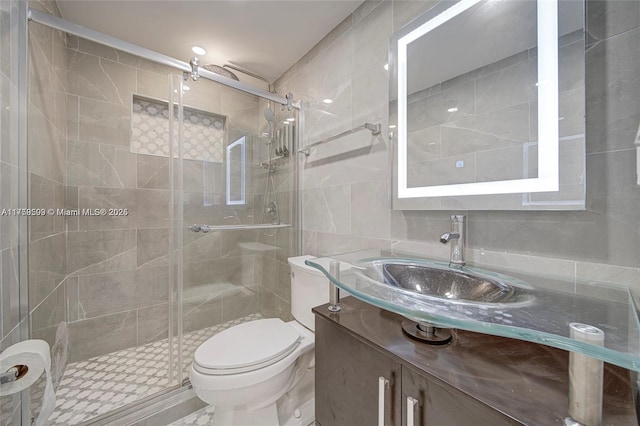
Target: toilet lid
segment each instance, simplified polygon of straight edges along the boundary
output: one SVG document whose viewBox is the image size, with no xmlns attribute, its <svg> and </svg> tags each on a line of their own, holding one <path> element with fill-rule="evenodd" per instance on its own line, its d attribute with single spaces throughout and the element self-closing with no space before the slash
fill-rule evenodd
<svg viewBox="0 0 640 426">
<path fill-rule="evenodd" d="M 287 356 L 299 345 L 301 337 L 298 331 L 278 318 L 269 318 L 244 323 L 230 328 L 210 338 L 198 347 L 194 354 L 195 367 L 203 373 L 214 374 L 230 374 L 251 371 L 271 364 Z"/>
</svg>

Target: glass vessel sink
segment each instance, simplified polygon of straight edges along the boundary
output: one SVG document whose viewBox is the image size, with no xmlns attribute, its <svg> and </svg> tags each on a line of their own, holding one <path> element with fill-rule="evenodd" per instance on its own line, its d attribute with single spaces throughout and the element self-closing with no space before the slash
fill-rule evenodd
<svg viewBox="0 0 640 426">
<path fill-rule="evenodd" d="M 399 314 L 415 322 L 429 324 L 435 327 L 454 328 L 535 342 L 587 355 L 629 369 L 640 371 L 640 321 L 636 306 L 640 306 L 640 299 L 627 287 L 608 283 L 582 282 L 542 273 L 530 274 L 514 271 L 488 270 L 473 264 L 451 267 L 445 262 L 422 258 L 418 255 L 390 250 L 368 250 L 330 256 L 322 261 L 311 259 L 305 263 L 322 271 L 333 284 L 365 302 Z M 571 328 L 577 323 L 595 327 L 604 332 L 604 342 L 600 345 L 572 337 Z M 345 262 L 351 267 L 340 266 L 335 276 L 323 267 L 330 261 Z"/>
<path fill-rule="evenodd" d="M 371 262 L 381 269 L 383 278 L 385 284 L 411 291 L 423 296 L 453 300 L 470 303 L 505 303 L 520 302 L 518 287 L 512 285 L 509 281 L 493 278 L 476 273 L 454 268 L 444 268 L 435 264 L 418 264 L 414 262 Z"/>
</svg>

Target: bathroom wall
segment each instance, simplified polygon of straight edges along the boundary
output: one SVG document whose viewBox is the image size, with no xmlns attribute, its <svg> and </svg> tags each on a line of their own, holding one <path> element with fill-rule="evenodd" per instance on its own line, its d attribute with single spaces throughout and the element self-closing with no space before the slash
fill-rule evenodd
<svg viewBox="0 0 640 426">
<path fill-rule="evenodd" d="M 542 270 L 573 279 L 640 285 L 640 189 L 636 183 L 636 157 L 634 140 L 640 121 L 640 80 L 636 77 L 640 66 L 640 3 L 635 1 L 588 1 L 587 6 L 586 90 L 587 137 L 587 203 L 585 211 L 551 212 L 466 211 L 468 227 L 469 258 L 477 262 L 528 271 Z M 438 243 L 439 236 L 450 228 L 448 211 L 392 211 L 389 207 L 389 151 L 386 136 L 372 137 L 369 132 L 360 132 L 320 147 L 307 159 L 301 158 L 304 253 L 320 255 L 377 247 L 402 249 L 444 259 L 448 258 L 449 248 Z M 284 74 L 277 83 L 279 93 L 291 91 L 304 103 L 305 129 L 302 143 L 306 144 L 368 122 L 379 122 L 387 129 L 388 107 L 387 43 L 390 35 L 419 14 L 435 5 L 435 1 L 370 1 L 364 3 Z"/>
<path fill-rule="evenodd" d="M 9 46 L 16 46 L 19 34 L 18 22 L 20 4 L 15 1 L 2 1 L 0 7 L 0 210 L 27 207 L 19 204 L 18 193 L 18 181 L 21 175 L 25 175 L 24 164 L 19 164 L 18 151 L 19 138 L 18 129 L 19 116 L 18 97 L 19 78 L 18 51 Z M 21 340 L 20 313 L 20 291 L 18 253 L 19 238 L 18 227 L 18 218 L 14 216 L 2 215 L 0 221 L 0 351 Z M 21 404 L 19 396 L 0 398 L 0 424 L 19 424 Z M 22 318 L 26 323 L 24 311 Z"/>
</svg>

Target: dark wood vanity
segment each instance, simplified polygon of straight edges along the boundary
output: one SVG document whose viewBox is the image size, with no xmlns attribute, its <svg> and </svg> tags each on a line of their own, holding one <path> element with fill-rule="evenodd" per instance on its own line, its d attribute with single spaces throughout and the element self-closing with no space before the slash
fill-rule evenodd
<svg viewBox="0 0 640 426">
<path fill-rule="evenodd" d="M 314 308 L 316 319 L 316 423 L 322 426 L 361 426 L 378 425 L 379 408 L 383 408 L 384 424 L 388 426 L 407 426 L 407 398 L 412 397 L 415 402 L 413 425 L 455 426 L 540 425 L 562 425 L 567 414 L 568 400 L 568 352 L 538 344 L 454 329 L 452 343 L 444 346 L 433 346 L 408 338 L 401 329 L 403 317 L 365 303 L 351 296 L 342 300 L 340 313 L 331 313 L 325 305 Z M 638 425 L 629 370 L 605 364 L 603 409 L 603 425 Z M 380 394 L 384 402 L 379 406 Z"/>
</svg>

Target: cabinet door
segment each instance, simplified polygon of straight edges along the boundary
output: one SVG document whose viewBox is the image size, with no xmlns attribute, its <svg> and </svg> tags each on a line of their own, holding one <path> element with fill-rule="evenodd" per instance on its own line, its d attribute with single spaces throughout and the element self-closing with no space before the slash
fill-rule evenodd
<svg viewBox="0 0 640 426">
<path fill-rule="evenodd" d="M 424 376 L 408 368 L 402 366 L 402 408 L 403 426 L 488 426 L 517 425 L 522 424 L 488 406 L 460 391 L 433 377 Z M 410 415 L 407 410 L 410 403 L 409 396 L 415 400 L 415 405 L 413 409 L 413 424 L 409 421 Z"/>
<path fill-rule="evenodd" d="M 321 426 L 378 426 L 379 400 L 379 378 L 383 377 L 389 381 L 384 390 L 384 425 L 389 426 L 400 426 L 400 377 L 401 365 L 371 346 L 365 344 L 348 334 L 339 327 L 317 317 L 315 334 L 316 346 L 315 389 L 316 419 Z"/>
</svg>

